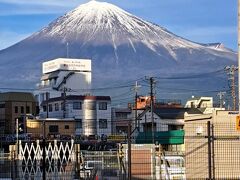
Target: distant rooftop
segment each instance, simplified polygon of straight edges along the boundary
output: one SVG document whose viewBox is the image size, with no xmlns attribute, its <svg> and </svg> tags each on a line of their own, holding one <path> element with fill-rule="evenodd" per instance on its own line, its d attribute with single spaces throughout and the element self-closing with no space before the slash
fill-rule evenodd
<svg viewBox="0 0 240 180">
<path fill-rule="evenodd" d="M 32 93 L 22 92 L 8 92 L 4 93 L 0 93 L 0 101 L 2 102 L 9 101 L 24 102 L 35 102 L 35 99 Z"/>
</svg>

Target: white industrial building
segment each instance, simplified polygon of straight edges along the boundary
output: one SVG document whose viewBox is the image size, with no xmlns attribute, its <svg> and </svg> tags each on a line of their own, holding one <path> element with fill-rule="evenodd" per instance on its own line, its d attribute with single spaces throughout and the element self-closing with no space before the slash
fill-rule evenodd
<svg viewBox="0 0 240 180">
<path fill-rule="evenodd" d="M 91 60 L 87 59 L 77 59 L 59 58 L 49 61 L 42 63 L 42 73 L 41 82 L 35 92 L 35 96 L 39 103 L 40 112 L 39 114 L 40 118 L 45 119 L 49 118 L 59 120 L 59 119 L 63 120 L 74 119 L 75 121 L 75 135 L 82 135 L 87 136 L 96 135 L 100 136 L 105 135 L 110 135 L 112 127 L 111 122 L 111 100 L 109 96 L 90 96 L 91 82 Z"/>
<path fill-rule="evenodd" d="M 42 101 L 46 100 L 48 93 L 48 98 L 52 98 L 61 96 L 65 91 L 65 95 L 69 95 L 88 94 L 91 87 L 91 60 L 87 59 L 76 59 L 62 58 L 58 58 L 53 60 L 42 63 L 42 75 L 40 84 L 37 85 L 37 89 L 34 93 L 36 98 L 40 105 Z"/>
<path fill-rule="evenodd" d="M 86 96 L 74 95 L 70 95 L 65 97 L 59 97 L 51 98 L 47 101 L 43 101 L 40 108 L 40 118 L 44 118 L 69 119 L 75 119 L 76 123 L 75 127 L 76 127 L 75 135 L 83 135 L 87 136 L 94 135 L 102 136 L 103 135 L 107 135 L 111 134 L 112 125 L 111 124 L 111 98 L 108 96 Z"/>
</svg>

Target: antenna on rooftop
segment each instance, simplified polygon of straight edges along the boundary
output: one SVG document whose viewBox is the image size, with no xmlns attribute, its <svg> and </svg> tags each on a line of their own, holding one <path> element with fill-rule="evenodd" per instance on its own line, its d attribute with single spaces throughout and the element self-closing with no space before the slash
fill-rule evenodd
<svg viewBox="0 0 240 180">
<path fill-rule="evenodd" d="M 69 44 L 68 41 L 66 45 L 66 49 L 67 53 L 66 51 L 67 55 L 66 53 L 67 58 L 69 58 L 69 46 L 68 48 Z"/>
</svg>

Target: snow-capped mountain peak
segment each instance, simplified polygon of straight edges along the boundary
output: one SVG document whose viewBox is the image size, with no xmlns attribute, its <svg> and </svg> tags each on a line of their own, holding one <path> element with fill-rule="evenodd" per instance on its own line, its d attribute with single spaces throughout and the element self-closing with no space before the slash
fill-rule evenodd
<svg viewBox="0 0 240 180">
<path fill-rule="evenodd" d="M 106 42 L 111 43 L 116 51 L 117 47 L 123 44 L 128 44 L 132 49 L 132 51 L 136 52 L 135 44 L 140 42 L 147 46 L 149 49 L 159 55 L 156 47 L 161 46 L 167 48 L 171 56 L 176 60 L 176 55 L 174 52 L 174 48 L 201 48 L 201 45 L 184 39 L 171 33 L 163 28 L 143 20 L 131 14 L 116 6 L 105 2 L 91 1 L 87 3 L 82 5 L 81 5 L 72 11 L 59 18 L 41 31 L 36 35 L 41 34 L 45 37 L 59 37 L 65 42 L 76 40 L 84 42 L 90 42 L 99 45 L 106 44 Z M 127 36 L 129 38 L 124 38 Z"/>
<path fill-rule="evenodd" d="M 8 69 L 1 69 L 0 73 L 0 77 L 10 77 L 9 72 L 14 72 L 12 75 L 17 83 L 25 84 L 30 81 L 35 83 L 39 80 L 40 76 L 41 63 L 55 58 L 64 57 L 77 58 L 87 58 L 92 60 L 93 72 L 93 76 L 99 82 L 108 82 L 113 80 L 133 78 L 151 74 L 183 72 L 188 73 L 215 70 L 237 62 L 237 56 L 235 52 L 227 50 L 220 44 L 202 44 L 191 41 L 174 34 L 162 27 L 137 17 L 110 3 L 94 1 L 91 1 L 82 5 L 60 17 L 39 31 L 35 33 L 28 38 L 6 49 L 0 51 L 0 63 L 2 63 L 3 67 L 8 65 Z M 1 82 L 11 83 L 4 78 L 0 78 Z M 22 82 L 20 82 L 18 77 L 21 77 Z"/>
</svg>

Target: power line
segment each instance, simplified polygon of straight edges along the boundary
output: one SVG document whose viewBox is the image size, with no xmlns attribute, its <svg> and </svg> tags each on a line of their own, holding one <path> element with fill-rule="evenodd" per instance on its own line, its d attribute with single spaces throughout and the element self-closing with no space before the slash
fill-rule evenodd
<svg viewBox="0 0 240 180">
<path fill-rule="evenodd" d="M 224 73 L 224 69 L 219 69 L 221 70 L 218 70 L 211 72 L 202 73 L 198 74 L 194 74 L 186 76 L 178 76 L 180 75 L 176 76 L 166 76 L 154 77 L 157 79 L 169 79 L 167 80 L 171 79 L 175 80 L 180 79 L 190 79 L 201 78 L 205 77 L 210 78 L 212 78 L 212 75 L 217 74 L 215 75 L 222 73 L 220 74 Z"/>
</svg>

